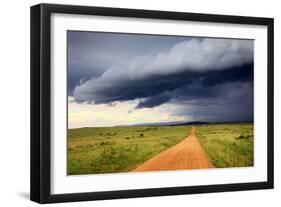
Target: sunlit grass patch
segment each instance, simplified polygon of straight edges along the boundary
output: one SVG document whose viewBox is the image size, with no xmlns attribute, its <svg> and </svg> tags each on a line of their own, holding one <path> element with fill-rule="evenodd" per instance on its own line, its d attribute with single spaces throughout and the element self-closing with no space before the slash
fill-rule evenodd
<svg viewBox="0 0 281 207">
<path fill-rule="evenodd" d="M 110 127 L 70 129 L 68 131 L 68 175 L 90 174 L 103 173 L 126 172 L 133 170 L 137 165 L 141 164 L 150 158 L 156 155 L 162 151 L 182 141 L 189 134 L 191 127 L 189 126 L 146 126 L 142 127 Z"/>
<path fill-rule="evenodd" d="M 253 166 L 254 158 L 254 147 L 253 128 L 253 124 L 244 123 L 246 124 L 217 124 L 197 126 L 197 136 L 202 146 L 205 150 L 211 159 L 215 167 L 223 168 L 228 167 L 242 167 Z"/>
</svg>

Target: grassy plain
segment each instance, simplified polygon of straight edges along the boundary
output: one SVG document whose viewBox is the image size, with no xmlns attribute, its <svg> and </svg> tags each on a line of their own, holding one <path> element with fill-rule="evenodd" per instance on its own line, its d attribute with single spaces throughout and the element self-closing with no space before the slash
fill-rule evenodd
<svg viewBox="0 0 281 207">
<path fill-rule="evenodd" d="M 253 124 L 249 123 L 243 124 L 217 124 L 196 126 L 196 133 L 199 140 L 202 146 L 205 150 L 211 159 L 215 167 L 219 168 L 234 167 L 240 167 L 253 166 L 254 158 L 254 149 L 253 128 Z"/>
<path fill-rule="evenodd" d="M 90 128 L 68 129 L 68 175 L 92 174 L 122 172 L 127 172 L 132 170 L 152 157 L 185 139 L 190 132 L 192 126 L 128 126 L 124 127 L 108 127 Z M 234 167 L 253 166 L 254 153 L 253 152 L 253 124 L 244 123 L 246 124 L 218 124 L 196 125 L 196 134 L 202 146 L 210 158 L 214 166 L 219 168 L 230 167 Z"/>
<path fill-rule="evenodd" d="M 122 172 L 132 171 L 137 165 L 141 164 L 150 158 L 164 150 L 182 141 L 190 132 L 192 126 L 140 126 L 136 127 L 130 126 L 125 127 L 110 127 L 90 128 L 68 129 L 68 175 L 89 174 Z"/>
</svg>

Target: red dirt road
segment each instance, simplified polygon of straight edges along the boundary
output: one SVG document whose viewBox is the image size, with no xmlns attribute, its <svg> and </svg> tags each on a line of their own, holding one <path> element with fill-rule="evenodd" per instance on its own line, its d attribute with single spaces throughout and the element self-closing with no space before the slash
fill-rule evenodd
<svg viewBox="0 0 281 207">
<path fill-rule="evenodd" d="M 174 170 L 195 169 L 212 168 L 214 167 L 210 160 L 208 156 L 201 146 L 196 136 L 196 129 L 197 128 L 193 127 L 188 137 L 176 145 L 158 154 L 136 168 L 132 172 L 158 171 L 165 170 Z"/>
</svg>

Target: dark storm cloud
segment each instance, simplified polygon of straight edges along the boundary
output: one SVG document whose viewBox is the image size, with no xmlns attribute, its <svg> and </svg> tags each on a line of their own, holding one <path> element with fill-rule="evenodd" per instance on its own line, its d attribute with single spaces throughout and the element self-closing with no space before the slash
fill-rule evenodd
<svg viewBox="0 0 281 207">
<path fill-rule="evenodd" d="M 68 34 L 68 94 L 72 96 L 75 87 L 86 81 L 92 78 L 96 78 L 100 76 L 113 65 L 119 64 L 124 60 L 129 60 L 133 58 L 137 55 L 144 55 L 150 53 L 155 53 L 159 51 L 166 51 L 179 41 L 187 40 L 189 38 L 183 37 L 170 37 L 162 36 L 159 38 L 158 36 L 144 35 L 119 34 L 105 33 L 81 32 L 69 31 Z"/>
<path fill-rule="evenodd" d="M 68 95 L 73 95 L 73 92 L 76 86 L 81 84 L 85 82 L 94 77 L 99 77 L 104 71 L 98 68 L 94 69 L 96 67 L 81 66 L 73 64 L 74 65 L 69 66 L 68 69 Z"/>
<path fill-rule="evenodd" d="M 93 101 L 96 103 L 103 103 L 120 100 L 127 100 L 130 98 L 136 98 L 147 97 L 147 92 L 144 90 L 152 90 L 152 95 L 157 95 L 160 93 L 155 91 L 154 87 L 162 92 L 180 87 L 184 82 L 183 76 L 188 78 L 192 77 L 194 73 L 206 73 L 210 72 L 216 75 L 216 71 L 227 71 L 225 73 L 230 79 L 233 74 L 227 75 L 230 69 L 235 68 L 239 68 L 247 64 L 252 64 L 253 58 L 253 48 L 252 41 L 219 39 L 207 39 L 199 40 L 195 38 L 188 41 L 179 42 L 167 51 L 160 51 L 155 54 L 138 55 L 131 59 L 121 62 L 110 67 L 99 77 L 93 77 L 89 80 L 75 88 L 73 93 L 75 100 L 79 102 L 88 101 Z M 132 95 L 132 88 L 136 93 Z M 244 78 L 242 76 L 236 78 Z"/>
<path fill-rule="evenodd" d="M 157 96 L 153 97 L 151 97 L 149 98 L 144 101 L 140 101 L 136 107 L 135 107 L 136 109 L 143 108 L 152 108 L 156 106 L 158 106 L 169 101 L 171 98 L 170 96 L 162 94 L 162 95 Z"/>
<path fill-rule="evenodd" d="M 175 104 L 177 109 L 172 115 L 191 116 L 194 120 L 209 121 L 217 122 L 232 121 L 253 121 L 253 81 L 246 81 L 244 82 L 232 82 L 220 85 L 213 86 L 209 86 L 204 89 L 207 95 L 208 96 L 204 96 L 193 98 L 183 96 L 173 100 L 173 104 Z"/>
<path fill-rule="evenodd" d="M 104 103 L 109 105 L 114 103 L 139 99 L 140 100 L 135 109 L 156 107 L 168 102 L 177 105 L 184 105 L 181 110 L 177 110 L 175 114 L 179 113 L 210 120 L 222 120 L 226 114 L 234 119 L 251 119 L 253 115 L 253 95 L 252 91 L 253 75 L 253 40 L 247 40 L 196 38 L 118 34 L 78 32 L 70 32 L 68 36 L 69 40 L 68 78 L 69 94 L 73 96 L 75 101 L 96 104 Z"/>
<path fill-rule="evenodd" d="M 168 76 L 164 75 L 156 75 L 136 80 L 125 80 L 118 82 L 108 82 L 101 85 L 95 85 L 94 89 L 90 87 L 85 87 L 90 91 L 84 91 L 87 98 L 79 99 L 79 96 L 74 96 L 77 102 L 93 101 L 97 104 L 104 103 L 108 103 L 116 101 L 126 101 L 141 98 L 149 98 L 145 101 L 142 101 L 136 108 L 145 108 L 154 107 L 162 104 L 178 96 L 183 96 L 189 98 L 194 98 L 202 96 L 204 97 L 211 96 L 215 96 L 214 91 L 210 91 L 207 86 L 220 85 L 230 82 L 234 82 L 238 81 L 242 82 L 251 80 L 253 76 L 253 65 L 245 65 L 247 66 L 234 68 L 226 70 L 221 70 L 205 72 L 182 72 Z M 95 90 L 95 93 L 90 93 L 94 90 Z M 78 95 L 84 96 L 81 93 Z M 84 86 L 87 82 L 83 84 Z"/>
</svg>

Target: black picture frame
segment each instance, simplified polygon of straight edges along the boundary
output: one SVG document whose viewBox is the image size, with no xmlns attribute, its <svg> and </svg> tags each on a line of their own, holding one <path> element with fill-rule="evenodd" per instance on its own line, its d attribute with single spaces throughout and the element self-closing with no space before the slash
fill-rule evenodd
<svg viewBox="0 0 281 207">
<path fill-rule="evenodd" d="M 31 161 L 30 188 L 30 199 L 35 202 L 42 203 L 81 201 L 111 199 L 157 196 L 203 193 L 265 189 L 270 189 L 274 187 L 274 167 L 273 127 L 274 118 L 273 109 L 274 82 L 273 84 L 274 40 L 274 20 L 270 18 L 218 15 L 161 11 L 143 10 L 81 6 L 46 4 L 40 4 L 31 7 L 31 76 L 31 146 L 30 157 Z M 51 194 L 50 178 L 51 162 L 50 155 L 51 145 L 50 141 L 51 119 L 50 109 L 51 105 L 51 87 L 50 82 L 51 78 L 50 51 L 50 35 L 51 29 L 50 16 L 54 13 L 59 13 L 124 17 L 143 18 L 188 21 L 218 23 L 231 23 L 236 24 L 259 25 L 267 26 L 268 43 L 267 54 L 268 61 L 267 70 L 268 77 L 267 84 L 267 99 L 268 109 L 267 125 L 268 129 L 267 140 L 267 181 L 263 182 L 255 182 L 232 184 L 226 184 L 195 186 L 159 188 L 98 192 L 91 192 L 68 194 Z"/>
</svg>

